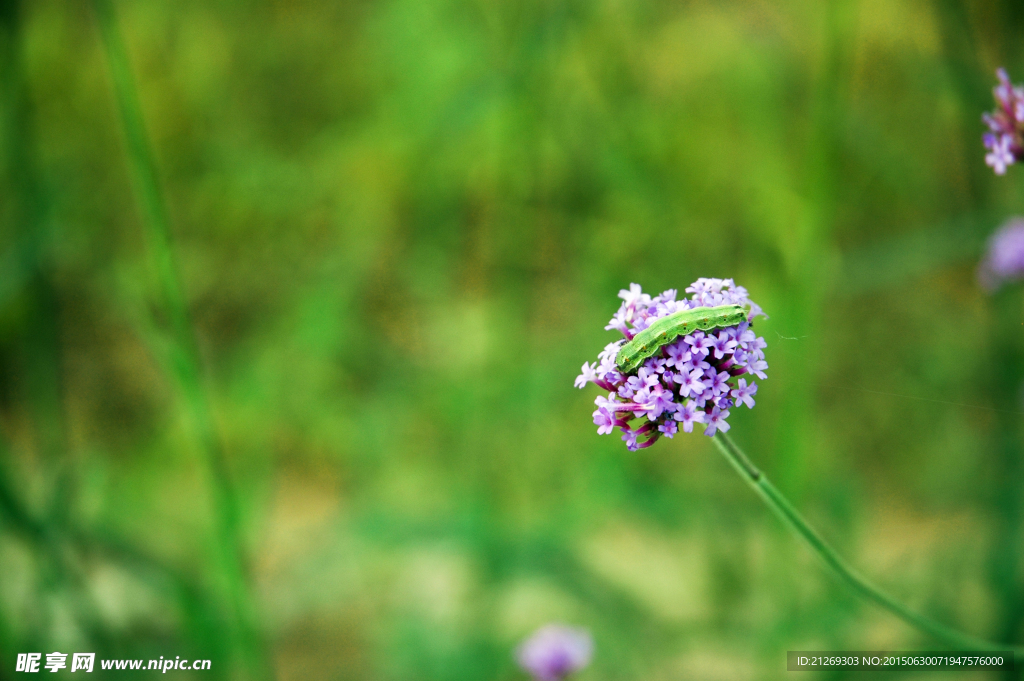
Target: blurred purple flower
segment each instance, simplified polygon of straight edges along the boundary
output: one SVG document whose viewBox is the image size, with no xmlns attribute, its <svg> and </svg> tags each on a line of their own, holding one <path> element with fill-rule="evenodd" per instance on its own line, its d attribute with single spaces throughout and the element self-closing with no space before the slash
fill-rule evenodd
<svg viewBox="0 0 1024 681">
<path fill-rule="evenodd" d="M 985 157 L 986 164 L 992 167 L 996 175 L 1003 175 L 1007 167 L 1024 157 L 1024 146 L 1022 146 L 1022 131 L 1024 131 L 1024 87 L 1012 85 L 1005 70 L 1001 68 L 996 72 L 999 83 L 993 90 L 997 108 L 992 112 L 983 114 L 982 119 L 989 129 L 983 136 L 983 145 L 989 152 Z"/>
<path fill-rule="evenodd" d="M 656 319 L 681 310 L 727 304 L 743 304 L 749 311 L 749 321 L 709 334 L 697 331 L 663 347 L 632 375 L 623 375 L 615 365 L 614 359 L 624 341 L 610 344 L 598 355 L 599 364 L 585 363 L 575 385 L 581 388 L 591 381 L 610 394 L 608 398 L 598 397 L 593 418 L 600 434 L 608 434 L 618 427 L 629 450 L 634 451 L 650 446 L 662 436 L 673 437 L 679 428 L 692 433 L 694 424 L 705 424 L 705 435 L 728 430 L 729 407 L 741 403 L 752 408 L 757 387 L 750 376 L 766 379 L 765 340 L 755 334 L 751 327 L 754 317 L 766 315 L 747 296 L 747 291 L 729 279 L 700 279 L 685 290 L 692 298 L 677 300 L 677 290 L 668 290 L 655 297 L 644 294 L 640 286 L 633 284 L 619 293 L 623 301 L 608 327 L 620 331 L 628 340 Z M 638 426 L 632 427 L 629 422 L 642 419 Z"/>
<path fill-rule="evenodd" d="M 593 654 L 593 642 L 589 633 L 585 630 L 558 624 L 549 624 L 542 627 L 519 646 L 516 652 L 516 658 L 520 666 L 537 681 L 559 681 L 574 672 L 588 665 Z"/>
<path fill-rule="evenodd" d="M 1001 175 L 1005 174 L 1006 168 L 1016 162 L 1015 154 L 1010 150 L 1013 143 L 1013 137 L 1009 135 L 1002 135 L 997 138 L 993 138 L 990 144 L 985 145 L 991 150 L 985 157 L 986 165 L 991 166 L 997 175 Z"/>
<path fill-rule="evenodd" d="M 979 281 L 983 287 L 993 292 L 1006 282 L 1024 279 L 1024 218 L 1014 217 L 1002 225 L 989 239 L 987 253 L 979 267 L 978 274 Z"/>
</svg>

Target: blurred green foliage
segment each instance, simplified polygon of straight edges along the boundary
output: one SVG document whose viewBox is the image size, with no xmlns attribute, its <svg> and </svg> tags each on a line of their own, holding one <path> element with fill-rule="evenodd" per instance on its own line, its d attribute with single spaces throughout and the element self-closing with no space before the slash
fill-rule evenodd
<svg viewBox="0 0 1024 681">
<path fill-rule="evenodd" d="M 983 165 L 980 132 L 996 65 L 1024 77 L 1017 4 L 865 0 L 830 3 L 417 0 L 152 2 L 116 4 L 170 216 L 173 248 L 199 343 L 204 382 L 238 502 L 251 594 L 269 675 L 284 679 L 521 679 L 510 652 L 535 627 L 555 619 L 590 628 L 597 642 L 594 664 L 579 679 L 782 679 L 786 649 L 927 649 L 930 641 L 844 591 L 782 530 L 702 436 L 685 436 L 630 454 L 616 437 L 597 437 L 590 416 L 595 391 L 571 388 L 579 367 L 614 337 L 601 328 L 617 307 L 616 292 L 635 280 L 651 292 L 684 287 L 699 276 L 734 277 L 771 316 L 761 327 L 771 368 L 753 410 L 734 414 L 732 435 L 854 563 L 916 608 L 983 637 L 1024 642 L 1020 533 L 1021 297 L 1012 290 L 990 300 L 973 275 L 987 233 L 1024 204 L 1019 168 L 998 179 Z M 0 1 L 0 678 L 12 678 L 16 652 L 95 651 L 99 657 L 210 657 L 213 677 L 243 678 L 217 555 L 217 502 L 196 426 L 169 364 L 175 339 L 133 187 L 121 121 L 91 5 L 81 2 Z"/>
</svg>

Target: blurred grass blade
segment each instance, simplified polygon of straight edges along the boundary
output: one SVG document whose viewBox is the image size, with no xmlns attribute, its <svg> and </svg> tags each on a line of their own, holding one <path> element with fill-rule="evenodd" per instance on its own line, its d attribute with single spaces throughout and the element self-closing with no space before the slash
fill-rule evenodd
<svg viewBox="0 0 1024 681">
<path fill-rule="evenodd" d="M 172 364 L 212 477 L 217 513 L 216 519 L 220 565 L 227 583 L 227 595 L 235 622 L 238 651 L 254 676 L 265 676 L 261 647 L 255 625 L 245 570 L 239 528 L 238 509 L 223 450 L 215 425 L 210 400 L 201 376 L 197 342 L 173 254 L 167 210 L 160 186 L 125 46 L 120 33 L 114 8 L 110 0 L 93 0 L 120 113 L 134 185 L 158 278 L 166 312 L 169 316 L 174 343 Z"/>
</svg>

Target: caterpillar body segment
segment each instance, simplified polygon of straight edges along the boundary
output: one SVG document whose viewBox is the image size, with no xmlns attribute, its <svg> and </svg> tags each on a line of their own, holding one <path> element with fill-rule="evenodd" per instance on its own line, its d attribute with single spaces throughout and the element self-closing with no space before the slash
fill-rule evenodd
<svg viewBox="0 0 1024 681">
<path fill-rule="evenodd" d="M 641 331 L 620 349 L 616 357 L 616 363 L 623 374 L 635 372 L 643 362 L 658 352 L 660 348 L 674 341 L 677 337 L 687 335 L 697 330 L 708 331 L 714 329 L 737 325 L 748 320 L 748 313 L 743 306 L 733 304 L 711 307 L 702 307 L 679 311 L 658 319 L 647 328 Z"/>
</svg>

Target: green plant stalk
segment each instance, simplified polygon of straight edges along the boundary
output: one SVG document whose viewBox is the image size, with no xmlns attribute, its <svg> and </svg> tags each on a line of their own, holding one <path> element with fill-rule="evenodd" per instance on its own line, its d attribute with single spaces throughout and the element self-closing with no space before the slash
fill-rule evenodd
<svg viewBox="0 0 1024 681">
<path fill-rule="evenodd" d="M 213 483 L 219 559 L 227 583 L 229 606 L 232 610 L 242 656 L 256 677 L 265 675 L 259 639 L 254 625 L 239 528 L 238 508 L 224 453 L 214 420 L 210 400 L 201 375 L 198 345 L 173 254 L 168 216 L 145 126 L 126 49 L 120 33 L 114 8 L 110 0 L 92 0 L 95 10 L 118 104 L 137 199 L 140 205 L 145 228 L 174 342 L 170 360 L 188 412 L 197 433 Z"/>
<path fill-rule="evenodd" d="M 1011 638 L 1017 635 L 1024 620 L 1024 594 L 1021 583 L 1022 515 L 1024 508 L 1024 466 L 1020 456 L 1023 432 L 1020 416 L 1009 409 L 1019 401 L 1021 382 L 1024 377 L 1024 359 L 1020 339 L 1022 327 L 1019 322 L 1024 298 L 1016 287 L 1004 287 L 992 300 L 998 322 L 990 340 L 993 394 L 998 409 L 992 450 L 995 455 L 992 462 L 998 474 L 998 488 L 993 496 L 994 508 L 998 522 L 990 558 L 993 585 L 997 588 L 1002 609 L 996 633 L 1000 638 Z"/>
<path fill-rule="evenodd" d="M 898 617 L 908 624 L 944 643 L 963 650 L 986 650 L 1013 651 L 1016 656 L 1024 656 L 1024 648 L 998 644 L 957 631 L 912 610 L 873 584 L 854 569 L 815 531 L 781 493 L 726 434 L 720 431 L 712 439 L 728 461 L 784 523 L 800 537 L 837 577 L 860 595 L 882 607 Z"/>
</svg>

